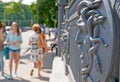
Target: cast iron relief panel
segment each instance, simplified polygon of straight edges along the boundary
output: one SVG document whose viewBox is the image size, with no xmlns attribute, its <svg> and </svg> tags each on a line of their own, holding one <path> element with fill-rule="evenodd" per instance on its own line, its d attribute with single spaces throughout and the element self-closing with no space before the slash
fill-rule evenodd
<svg viewBox="0 0 120 82">
<path fill-rule="evenodd" d="M 82 67 L 80 72 L 82 76 L 81 79 L 82 77 L 82 82 L 104 82 L 106 81 L 102 79 L 102 75 L 103 76 L 107 76 L 102 69 L 102 65 L 100 60 L 99 55 L 102 55 L 99 52 L 100 49 L 99 46 L 104 46 L 102 47 L 107 48 L 109 47 L 108 42 L 104 40 L 104 38 L 100 36 L 100 32 L 102 32 L 99 30 L 105 28 L 103 24 L 104 24 L 104 23 L 107 19 L 107 17 L 103 15 L 99 11 L 99 6 L 100 8 L 102 3 L 103 5 L 103 1 L 101 0 L 96 0 L 92 1 L 88 0 L 84 0 L 79 3 L 77 8 L 77 12 L 79 16 L 79 18 L 76 23 L 79 28 L 79 29 L 76 35 L 76 39 L 75 39 L 77 43 L 78 44 L 80 49 L 82 50 L 82 54 L 80 54 L 80 59 L 81 65 Z M 95 73 L 99 73 L 98 74 L 94 74 L 92 70 L 93 70 L 93 68 L 95 69 Z M 100 75 L 101 77 L 99 77 Z"/>
</svg>

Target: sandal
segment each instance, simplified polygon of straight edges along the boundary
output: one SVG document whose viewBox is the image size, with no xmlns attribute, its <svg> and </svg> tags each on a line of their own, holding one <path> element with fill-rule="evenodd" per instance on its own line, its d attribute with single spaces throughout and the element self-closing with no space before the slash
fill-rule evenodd
<svg viewBox="0 0 120 82">
<path fill-rule="evenodd" d="M 30 73 L 30 76 L 33 76 L 33 70 L 34 72 L 33 68 Z"/>
</svg>

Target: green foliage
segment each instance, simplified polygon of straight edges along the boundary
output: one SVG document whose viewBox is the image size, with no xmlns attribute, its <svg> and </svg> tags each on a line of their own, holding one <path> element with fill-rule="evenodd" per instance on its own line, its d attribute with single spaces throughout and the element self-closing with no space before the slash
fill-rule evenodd
<svg viewBox="0 0 120 82">
<path fill-rule="evenodd" d="M 34 17 L 35 21 L 41 24 L 45 24 L 50 27 L 56 27 L 57 25 L 57 8 L 56 4 L 55 6 L 56 2 L 55 0 L 37 0 L 36 5 L 34 2 L 31 6 L 32 12 L 34 15 Z"/>
<path fill-rule="evenodd" d="M 28 5 L 22 4 L 22 0 L 20 0 L 17 2 L 5 2 L 5 3 L 0 0 L 0 21 L 4 21 L 3 22 L 7 24 L 5 25 L 10 25 L 12 21 L 15 21 L 19 23 L 21 27 L 27 26 L 31 26 L 35 21 L 35 23 L 39 23 L 43 25 L 44 25 L 44 24 L 50 27 L 56 27 L 57 25 L 57 6 L 54 4 L 56 4 L 56 0 L 38 0 L 34 3 L 33 3 L 30 5 Z"/>
<path fill-rule="evenodd" d="M 29 7 L 31 6 L 22 4 L 22 0 L 17 1 L 19 2 L 9 2 L 3 3 L 1 0 L 0 5 L 0 10 L 1 8 L 1 3 L 3 6 L 2 5 L 4 12 L 0 12 L 0 15 L 2 15 L 2 18 L 0 20 L 4 22 L 5 23 L 7 24 L 5 25 L 10 25 L 11 23 L 11 22 L 15 21 L 19 23 L 21 27 L 30 26 L 31 26 L 32 22 L 33 18 L 32 20 L 33 16 L 31 12 L 30 13 L 30 8 Z"/>
<path fill-rule="evenodd" d="M 2 19 L 2 17 L 4 10 L 4 4 L 1 0 L 0 3 L 0 19 Z"/>
</svg>

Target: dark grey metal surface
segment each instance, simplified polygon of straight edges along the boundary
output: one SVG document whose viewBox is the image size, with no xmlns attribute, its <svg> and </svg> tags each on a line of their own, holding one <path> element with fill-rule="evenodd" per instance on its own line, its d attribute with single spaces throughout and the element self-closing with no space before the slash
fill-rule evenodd
<svg viewBox="0 0 120 82">
<path fill-rule="evenodd" d="M 120 0 L 70 0 L 72 1 L 68 3 L 68 7 L 63 9 L 67 12 L 62 14 L 66 17 L 64 18 L 61 24 L 62 26 L 63 27 L 59 30 L 64 30 L 69 34 L 67 35 L 66 36 L 65 32 L 61 33 L 61 37 L 65 37 L 60 41 L 61 45 L 64 48 L 59 49 L 61 50 L 61 56 L 63 56 L 63 60 L 65 61 L 65 65 L 68 70 L 66 70 L 69 75 L 71 76 L 72 80 L 71 82 L 119 82 L 119 76 L 120 70 L 119 66 L 120 52 L 120 6 Z"/>
</svg>

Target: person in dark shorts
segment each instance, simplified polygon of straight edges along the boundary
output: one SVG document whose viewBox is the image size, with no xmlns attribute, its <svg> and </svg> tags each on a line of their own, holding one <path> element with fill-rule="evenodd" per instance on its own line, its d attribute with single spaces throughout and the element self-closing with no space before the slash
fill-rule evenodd
<svg viewBox="0 0 120 82">
<path fill-rule="evenodd" d="M 7 36 L 6 40 L 8 44 L 9 52 L 9 70 L 10 74 L 8 76 L 8 80 L 11 80 L 13 78 L 12 74 L 13 60 L 15 61 L 15 67 L 14 78 L 18 77 L 17 76 L 17 71 L 20 57 L 20 50 L 22 42 L 22 37 L 19 26 L 16 22 L 13 22 L 11 26 L 12 28 L 11 27 L 11 32 L 8 33 Z"/>
</svg>

